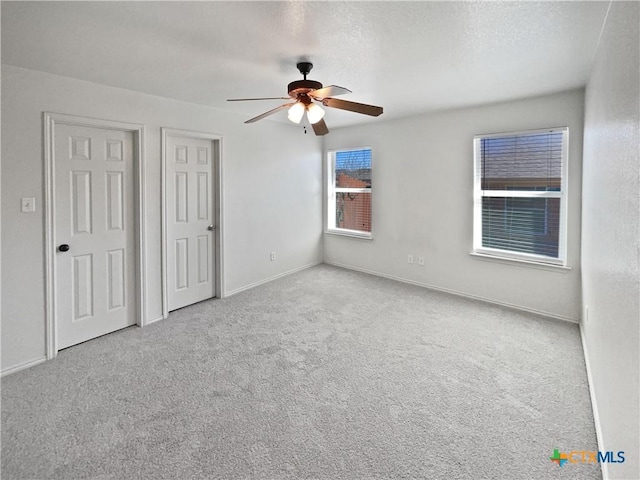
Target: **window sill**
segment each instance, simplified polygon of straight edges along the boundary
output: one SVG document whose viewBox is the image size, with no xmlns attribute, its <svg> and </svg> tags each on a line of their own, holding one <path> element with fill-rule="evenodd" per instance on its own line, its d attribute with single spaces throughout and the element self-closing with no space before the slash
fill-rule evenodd
<svg viewBox="0 0 640 480">
<path fill-rule="evenodd" d="M 372 240 L 373 238 L 371 233 L 361 232 L 349 230 L 325 230 L 324 234 L 353 238 L 367 240 Z"/>
<path fill-rule="evenodd" d="M 551 271 L 558 273 L 567 273 L 573 269 L 571 267 L 557 264 L 538 262 L 534 260 L 511 258 L 477 252 L 470 252 L 470 255 L 481 260 L 489 261 L 511 265 Z"/>
</svg>

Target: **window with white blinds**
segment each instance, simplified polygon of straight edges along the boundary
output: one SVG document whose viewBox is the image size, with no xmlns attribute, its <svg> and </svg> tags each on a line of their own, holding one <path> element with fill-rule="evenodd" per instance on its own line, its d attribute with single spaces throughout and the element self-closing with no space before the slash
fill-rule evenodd
<svg viewBox="0 0 640 480">
<path fill-rule="evenodd" d="M 327 194 L 327 232 L 336 233 L 367 238 L 371 238 L 371 223 L 372 161 L 370 148 L 357 148 L 359 149 L 337 150 L 328 152 L 327 167 Z"/>
<path fill-rule="evenodd" d="M 475 172 L 474 207 L 474 251 L 478 253 L 548 263 L 564 265 L 566 260 L 566 212 L 565 203 L 568 128 L 555 128 L 535 131 L 478 136 L 474 137 Z"/>
</svg>

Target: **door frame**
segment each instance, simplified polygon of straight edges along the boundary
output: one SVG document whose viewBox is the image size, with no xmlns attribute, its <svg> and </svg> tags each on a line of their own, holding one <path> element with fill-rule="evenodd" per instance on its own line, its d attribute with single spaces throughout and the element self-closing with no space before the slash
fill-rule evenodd
<svg viewBox="0 0 640 480">
<path fill-rule="evenodd" d="M 146 265 L 145 258 L 146 248 L 145 213 L 145 180 L 144 125 L 50 112 L 44 112 L 44 166 L 45 176 L 44 183 L 45 191 L 44 200 L 45 222 L 45 318 L 46 325 L 45 334 L 46 353 L 47 359 L 54 359 L 58 352 L 56 305 L 56 265 L 54 228 L 56 220 L 55 215 L 56 208 L 55 201 L 55 129 L 58 124 L 74 126 L 109 129 L 133 133 L 134 215 L 136 260 L 135 265 L 135 280 L 136 324 L 141 327 L 147 325 L 146 282 Z"/>
<path fill-rule="evenodd" d="M 223 282 L 224 276 L 223 253 L 224 249 L 223 240 L 223 197 L 222 174 L 222 136 L 217 134 L 162 127 L 161 132 L 161 232 L 162 242 L 161 255 L 162 277 L 162 315 L 165 320 L 169 316 L 168 303 L 167 256 L 167 210 L 166 188 L 167 182 L 167 138 L 171 136 L 211 141 L 213 145 L 212 152 L 212 179 L 215 192 L 213 199 L 213 222 L 216 227 L 214 231 L 215 247 L 214 251 L 215 265 L 214 271 L 215 287 L 214 298 L 222 298 L 224 294 Z"/>
</svg>

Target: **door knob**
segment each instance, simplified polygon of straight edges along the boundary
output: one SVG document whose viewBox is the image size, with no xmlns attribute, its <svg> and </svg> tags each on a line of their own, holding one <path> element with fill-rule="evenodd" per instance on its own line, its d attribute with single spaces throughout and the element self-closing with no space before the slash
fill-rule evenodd
<svg viewBox="0 0 640 480">
<path fill-rule="evenodd" d="M 215 225 L 210 225 L 206 228 L 210 231 L 213 231 L 215 229 Z"/>
<path fill-rule="evenodd" d="M 70 247 L 68 244 L 61 244 L 60 246 L 59 244 L 58 250 L 61 252 L 65 252 L 69 251 Z"/>
</svg>

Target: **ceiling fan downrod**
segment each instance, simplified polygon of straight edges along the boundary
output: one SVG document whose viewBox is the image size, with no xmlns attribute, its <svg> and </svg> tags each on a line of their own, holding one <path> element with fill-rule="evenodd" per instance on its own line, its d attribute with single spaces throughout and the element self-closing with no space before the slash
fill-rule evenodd
<svg viewBox="0 0 640 480">
<path fill-rule="evenodd" d="M 312 80 L 307 80 L 307 76 L 313 68 L 313 64 L 310 62 L 300 62 L 296 64 L 299 71 L 303 76 L 303 80 L 299 80 L 292 82 L 288 85 L 288 92 L 291 97 L 300 99 L 300 97 L 306 95 L 309 91 L 317 90 L 323 87 L 322 83 Z"/>
</svg>

